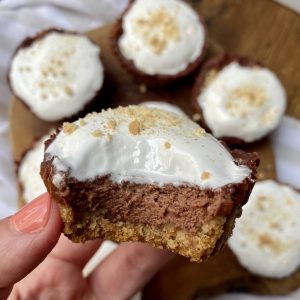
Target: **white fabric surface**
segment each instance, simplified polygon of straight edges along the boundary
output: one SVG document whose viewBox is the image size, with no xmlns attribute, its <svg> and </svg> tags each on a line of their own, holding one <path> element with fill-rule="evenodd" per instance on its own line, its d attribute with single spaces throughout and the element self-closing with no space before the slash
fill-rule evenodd
<svg viewBox="0 0 300 300">
<path fill-rule="evenodd" d="M 0 4 L 0 196 L 0 219 L 13 213 L 16 209 L 16 201 L 17 197 L 14 170 L 8 140 L 8 110 L 10 94 L 6 80 L 7 71 L 11 56 L 14 50 L 25 36 L 32 35 L 41 30 L 53 26 L 71 30 L 83 31 L 91 29 L 114 19 L 127 3 L 127 0 L 66 0 L 62 1 L 56 0 L 3 0 Z M 275 150 L 279 179 L 285 182 L 293 184 L 300 188 L 300 122 L 289 117 L 285 117 L 279 128 L 272 136 L 272 140 Z M 239 300 L 267 299 L 266 300 L 300 299 L 300 291 L 292 294 L 290 297 L 262 297 L 239 295 L 235 296 L 231 295 L 215 298 L 215 300 L 226 300 L 230 299 Z M 104 255 L 99 255 L 100 260 Z"/>
</svg>

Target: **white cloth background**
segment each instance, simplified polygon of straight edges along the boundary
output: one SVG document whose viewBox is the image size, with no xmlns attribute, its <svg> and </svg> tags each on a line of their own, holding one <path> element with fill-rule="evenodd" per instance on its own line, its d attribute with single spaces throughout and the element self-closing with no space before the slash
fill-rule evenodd
<svg viewBox="0 0 300 300">
<path fill-rule="evenodd" d="M 70 30 L 85 31 L 114 20 L 121 10 L 125 7 L 127 0 L 66 0 L 62 1 L 56 0 L 2 0 L 0 3 L 0 219 L 15 212 L 16 208 L 16 201 L 17 197 L 14 170 L 8 139 L 8 111 L 10 94 L 6 80 L 6 76 L 11 56 L 14 50 L 21 41 L 27 36 L 32 35 L 41 30 L 50 27 L 59 27 Z M 285 117 L 280 127 L 272 136 L 276 157 L 279 179 L 292 184 L 300 188 L 300 122 L 294 119 Z M 275 299 L 279 300 L 286 299 L 292 300 L 300 299 L 300 293 L 293 294 L 289 297 L 261 297 L 238 295 L 237 296 L 231 295 L 215 298 L 215 300 L 234 300 Z"/>
</svg>

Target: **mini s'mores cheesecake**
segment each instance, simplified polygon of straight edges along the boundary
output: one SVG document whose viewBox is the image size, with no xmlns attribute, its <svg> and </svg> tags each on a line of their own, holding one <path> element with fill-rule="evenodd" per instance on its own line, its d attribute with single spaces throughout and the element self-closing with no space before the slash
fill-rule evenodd
<svg viewBox="0 0 300 300">
<path fill-rule="evenodd" d="M 42 137 L 34 143 L 32 147 L 26 151 L 19 164 L 18 167 L 17 175 L 20 188 L 20 193 L 19 198 L 25 203 L 29 202 L 47 191 L 43 181 L 40 175 L 40 165 L 43 160 L 44 156 L 44 142 L 50 138 L 50 133 Z"/>
<path fill-rule="evenodd" d="M 185 1 L 177 0 L 158 0 L 154 1 L 140 0 L 131 1 L 120 20 L 116 23 L 112 33 L 112 41 L 113 49 L 124 67 L 136 78 L 149 84 L 162 84 L 182 77 L 192 72 L 201 62 L 206 50 L 206 33 L 205 26 L 202 20 L 198 15 Z"/>
<path fill-rule="evenodd" d="M 195 84 L 193 91 L 193 103 L 198 113 L 201 113 L 201 124 L 212 133 L 215 137 L 224 139 L 230 143 L 249 143 L 260 139 L 266 135 L 277 127 L 284 113 L 286 106 L 286 96 L 284 88 L 278 78 L 273 72 L 257 63 L 247 58 L 228 54 L 222 54 L 208 61 L 201 71 Z"/>
<path fill-rule="evenodd" d="M 219 249 L 230 234 L 236 217 L 240 214 L 241 206 L 246 202 L 255 181 L 255 173 L 258 163 L 257 155 L 237 150 L 230 153 L 222 144 L 195 123 L 185 117 L 154 108 L 139 106 L 128 106 L 90 114 L 74 123 L 65 123 L 61 131 L 47 140 L 44 160 L 41 166 L 41 175 L 52 198 L 60 204 L 61 215 L 64 223 L 64 233 L 75 242 L 83 242 L 90 239 L 103 238 L 119 242 L 126 241 L 142 241 L 160 248 L 165 248 L 188 257 L 194 261 L 200 261 L 208 257 Z"/>
<path fill-rule="evenodd" d="M 233 234 L 228 243 L 230 248 L 237 257 L 240 264 L 250 272 L 261 277 L 266 277 L 276 279 L 283 279 L 289 276 L 293 276 L 294 272 L 299 269 L 300 263 L 300 222 L 299 218 L 300 212 L 300 192 L 287 185 L 283 185 L 271 180 L 257 182 L 251 194 L 249 201 L 244 207 L 242 217 L 237 221 Z M 300 279 L 297 284 L 300 284 Z"/>
<path fill-rule="evenodd" d="M 18 48 L 12 60 L 10 70 L 8 75 L 11 88 L 16 97 L 23 101 L 30 110 L 39 118 L 46 121 L 56 121 L 72 117 L 82 110 L 95 99 L 102 86 L 104 77 L 103 65 L 100 59 L 100 48 L 87 37 L 80 34 L 53 29 L 49 29 L 31 38 L 27 38 Z"/>
</svg>

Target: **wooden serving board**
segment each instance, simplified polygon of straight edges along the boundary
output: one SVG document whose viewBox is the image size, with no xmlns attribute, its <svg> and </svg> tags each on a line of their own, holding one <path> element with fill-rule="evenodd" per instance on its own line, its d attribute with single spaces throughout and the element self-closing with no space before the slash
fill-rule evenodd
<svg viewBox="0 0 300 300">
<path fill-rule="evenodd" d="M 289 97 L 289 103 L 288 112 L 292 115 L 300 117 L 300 108 L 296 97 L 299 93 L 299 74 L 295 72 L 300 68 L 300 61 L 296 59 L 295 49 L 299 49 L 295 43 L 289 40 L 279 42 L 274 35 L 268 36 L 271 26 L 274 33 L 274 26 L 281 32 L 281 26 L 290 30 L 284 31 L 288 37 L 295 39 L 296 34 L 300 32 L 300 23 L 295 21 L 295 16 L 290 12 L 267 0 L 238 1 L 232 0 L 204 0 L 202 1 L 190 1 L 199 12 L 206 18 L 210 40 L 207 58 L 225 49 L 246 55 L 261 61 L 276 72 L 286 85 Z M 106 77 L 103 91 L 93 109 L 98 110 L 104 107 L 115 107 L 119 105 L 135 104 L 149 100 L 162 100 L 178 105 L 189 115 L 193 114 L 191 103 L 191 90 L 194 80 L 194 75 L 190 76 L 179 82 L 166 88 L 146 88 L 136 81 L 124 71 L 110 50 L 109 35 L 111 26 L 106 26 L 86 33 L 90 38 L 101 47 L 102 58 L 106 72 Z M 153 279 L 145 290 L 144 299 L 162 299 L 166 300 L 189 299 L 207 279 L 203 274 L 201 264 L 192 264 L 182 258 L 176 258 Z M 31 146 L 35 139 L 48 132 L 49 128 L 59 127 L 60 123 L 50 123 L 44 122 L 35 117 L 19 100 L 13 97 L 11 102 L 10 113 L 10 136 L 14 160 L 18 163 L 25 151 Z M 246 150 L 259 152 L 261 159 L 261 164 L 259 170 L 259 179 L 275 178 L 275 164 L 272 149 L 267 138 L 258 143 L 247 147 Z M 270 24 L 264 18 L 269 15 L 269 22 L 273 21 L 273 14 L 278 21 Z M 260 20 L 265 24 L 266 30 L 261 29 L 264 25 L 257 26 Z M 277 56 L 275 51 L 279 51 L 279 59 Z M 250 17 L 255 14 L 255 21 Z M 281 24 L 284 20 L 288 23 Z M 284 52 L 287 57 L 282 57 Z"/>
</svg>

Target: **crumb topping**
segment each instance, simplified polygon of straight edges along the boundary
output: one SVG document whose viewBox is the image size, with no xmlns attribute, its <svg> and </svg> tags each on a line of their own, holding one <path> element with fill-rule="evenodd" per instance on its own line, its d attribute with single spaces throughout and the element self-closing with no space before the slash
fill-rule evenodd
<svg viewBox="0 0 300 300">
<path fill-rule="evenodd" d="M 252 111 L 263 106 L 267 100 L 266 90 L 262 88 L 255 85 L 244 85 L 246 86 L 241 86 L 233 90 L 228 93 L 227 100 L 225 104 L 225 107 L 232 116 L 237 117 L 244 118 L 248 116 Z"/>
<path fill-rule="evenodd" d="M 136 20 L 135 31 L 142 37 L 144 41 L 152 50 L 156 54 L 160 54 L 167 46 L 169 42 L 175 42 L 180 40 L 180 31 L 178 23 L 175 16 L 169 13 L 167 9 L 163 7 L 159 8 L 161 9 L 149 12 L 148 18 L 141 18 Z"/>
<path fill-rule="evenodd" d="M 265 233 L 262 234 L 258 236 L 258 246 L 261 247 L 266 247 L 270 249 L 272 251 L 276 253 L 281 253 L 284 249 L 285 248 L 283 244 L 278 240 L 273 239 L 271 236 Z"/>
<path fill-rule="evenodd" d="M 171 148 L 171 144 L 169 142 L 165 142 L 164 146 L 166 149 L 170 149 Z"/>
<path fill-rule="evenodd" d="M 63 132 L 67 134 L 72 134 L 79 126 L 77 124 L 66 122 L 64 122 L 63 125 Z"/>
<path fill-rule="evenodd" d="M 112 120 L 109 120 L 107 124 L 107 128 L 108 128 L 114 131 L 115 130 L 117 126 L 117 122 L 115 120 L 111 119 Z"/>
<path fill-rule="evenodd" d="M 91 134 L 91 135 L 95 137 L 99 137 L 103 136 L 103 132 L 100 130 L 94 130 L 96 131 L 92 131 Z"/>
<path fill-rule="evenodd" d="M 132 121 L 131 124 L 130 122 L 128 126 L 129 132 L 133 135 L 139 135 L 141 130 L 140 122 L 137 120 Z"/>
<path fill-rule="evenodd" d="M 198 137 L 204 136 L 206 132 L 203 128 L 200 127 L 198 128 L 194 131 L 194 134 Z"/>
<path fill-rule="evenodd" d="M 201 179 L 204 180 L 208 180 L 209 179 L 211 175 L 210 173 L 211 172 L 205 171 L 201 174 Z"/>
<path fill-rule="evenodd" d="M 65 85 L 64 87 L 64 91 L 66 95 L 70 96 L 70 97 L 74 95 L 74 93 L 72 89 L 69 85 Z"/>
<path fill-rule="evenodd" d="M 86 121 L 82 119 L 80 119 L 79 122 L 80 126 L 82 126 L 86 125 Z"/>
</svg>

